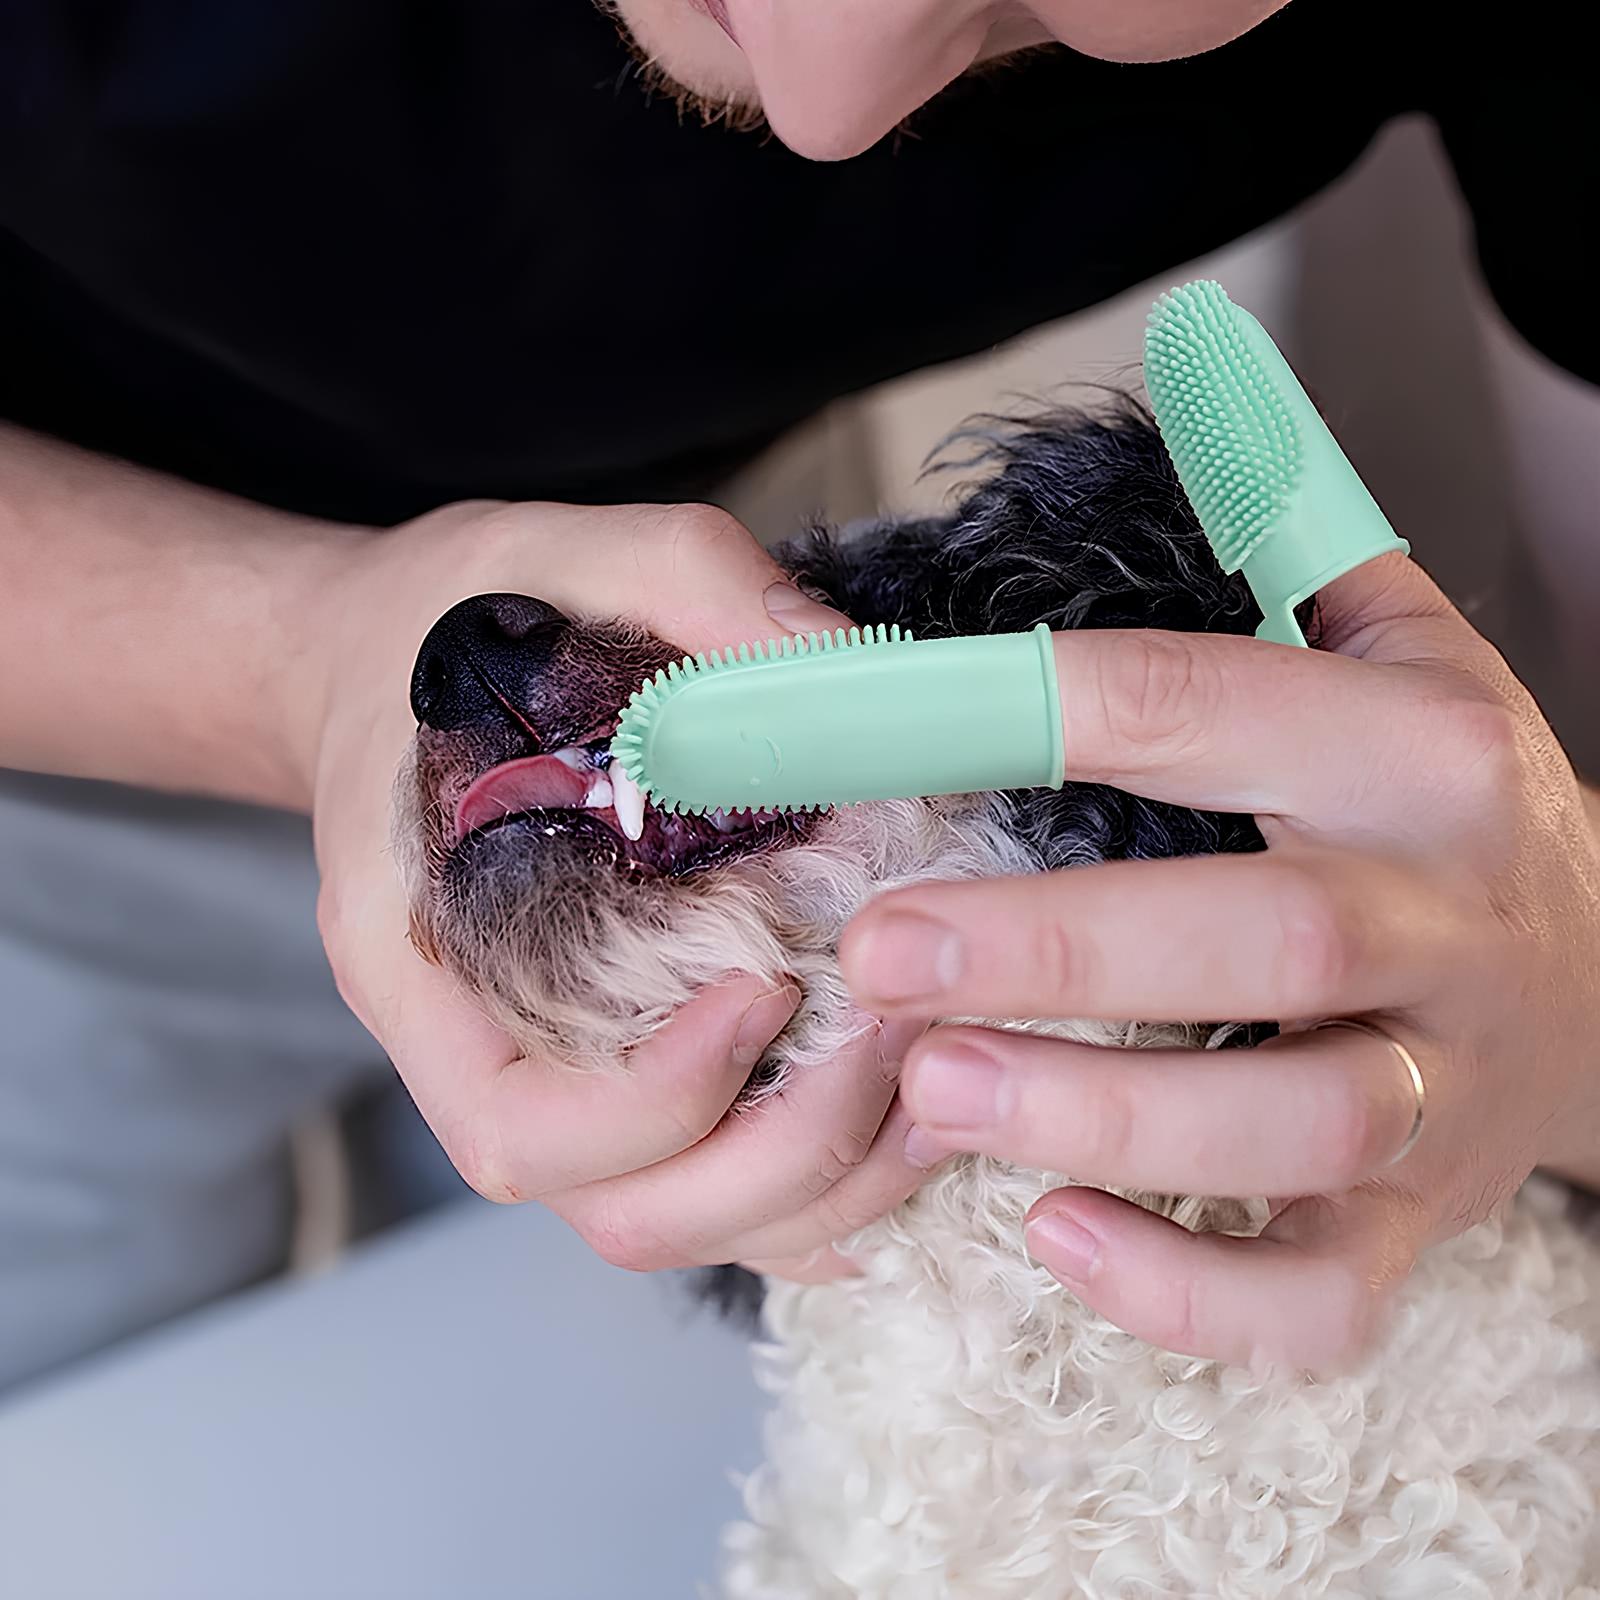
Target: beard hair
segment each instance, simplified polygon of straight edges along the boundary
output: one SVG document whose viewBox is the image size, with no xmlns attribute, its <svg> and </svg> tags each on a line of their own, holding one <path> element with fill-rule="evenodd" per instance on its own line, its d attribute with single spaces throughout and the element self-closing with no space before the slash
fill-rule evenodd
<svg viewBox="0 0 1600 1600">
<path fill-rule="evenodd" d="M 641 88 L 647 101 L 662 98 L 673 106 L 680 121 L 696 120 L 704 127 L 724 126 L 736 133 L 771 133 L 760 101 L 745 101 L 730 95 L 717 97 L 680 82 L 652 55 L 630 29 L 615 0 L 594 0 L 597 9 L 612 22 L 630 59 L 629 72 Z"/>
</svg>

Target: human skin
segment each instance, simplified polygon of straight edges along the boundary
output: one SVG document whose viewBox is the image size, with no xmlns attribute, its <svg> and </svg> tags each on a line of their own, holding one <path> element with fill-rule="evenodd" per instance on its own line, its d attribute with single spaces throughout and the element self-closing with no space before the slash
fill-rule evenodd
<svg viewBox="0 0 1600 1600">
<path fill-rule="evenodd" d="M 1231 1358 L 1342 1359 L 1356 1350 L 1418 1247 L 1487 1214 L 1537 1163 L 1600 1182 L 1600 1108 L 1588 1062 L 1600 1010 L 1600 879 L 1594 819 L 1553 734 L 1503 662 L 1410 561 L 1386 557 L 1325 592 L 1325 652 L 1205 636 L 1079 632 L 1059 638 L 1069 769 L 1158 798 L 1257 814 L 1270 847 L 1264 857 L 1106 865 L 1033 880 L 920 887 L 875 901 L 847 933 L 840 959 L 860 1001 L 886 1025 L 853 1055 L 791 1087 L 774 1116 L 722 1120 L 751 1062 L 787 1019 L 795 994 L 736 979 L 690 1003 L 627 1077 L 585 1077 L 521 1055 L 408 946 L 405 904 L 387 845 L 390 785 L 413 731 L 404 691 L 415 646 L 437 616 L 472 593 L 533 588 L 571 614 L 627 612 L 688 648 L 820 623 L 737 521 L 707 508 L 454 505 L 392 531 L 338 527 L 276 513 L 18 432 L 0 429 L 0 763 L 311 810 L 322 874 L 321 928 L 343 994 L 393 1058 L 424 1114 L 469 1182 L 495 1200 L 543 1199 L 622 1266 L 736 1258 L 804 1277 L 848 1271 L 828 1246 L 894 1205 L 949 1151 L 984 1149 L 1107 1184 L 1294 1197 L 1260 1243 L 1193 1238 L 1102 1193 L 1076 1189 L 1042 1200 L 1029 1235 L 1034 1254 L 1109 1315 L 1156 1342 Z M 898 1056 L 932 1015 L 1186 1017 L 1372 1016 L 1410 1048 L 1428 1081 L 1428 1125 L 1405 1163 L 1385 1167 L 1410 1126 L 1410 1092 L 1383 1044 L 1349 1031 L 1297 1032 L 1271 1048 L 1184 1062 L 1122 1057 L 976 1030 L 938 1030 L 914 1048 L 897 1097 Z M 973 1050 L 989 1063 L 990 1115 L 974 1112 Z"/>
<path fill-rule="evenodd" d="M 1284 0 L 937 0 L 614 0 L 614 8 L 642 52 L 658 70 L 708 108 L 758 109 L 777 136 L 802 156 L 823 160 L 843 159 L 865 150 L 972 65 L 1030 46 L 1059 40 L 1086 54 L 1127 62 L 1164 60 L 1208 51 L 1242 34 L 1283 6 Z"/>
<path fill-rule="evenodd" d="M 1368 1014 L 1413 1052 L 1429 1086 L 1425 1140 L 1393 1169 L 1416 1109 L 1402 1060 L 1378 1038 L 1350 1030 L 1290 1031 L 1268 1051 L 1205 1063 L 1123 1058 L 1002 1032 L 939 1029 L 912 1049 L 902 1085 L 917 1160 L 974 1149 L 1110 1185 L 1287 1197 L 1260 1242 L 1199 1239 L 1100 1192 L 1070 1190 L 1043 1199 L 1029 1224 L 1029 1247 L 1049 1269 L 1113 1319 L 1159 1344 L 1208 1356 L 1342 1363 L 1364 1344 L 1387 1294 L 1426 1242 L 1482 1219 L 1540 1163 L 1592 1184 L 1600 1177 L 1600 1116 L 1587 1062 L 1600 1007 L 1600 888 L 1594 810 L 1538 710 L 1499 658 L 1410 563 L 1380 561 L 1327 592 L 1328 654 L 1291 659 L 1216 641 L 1063 637 L 1063 679 L 1084 697 L 1066 716 L 1070 772 L 1167 800 L 1255 812 L 1271 847 L 1263 859 L 1096 869 L 1039 880 L 924 887 L 875 902 L 847 933 L 840 955 L 859 1002 L 887 1016 L 985 1015 L 1294 1020 Z M 1217 48 L 1280 8 L 1269 0 L 616 0 L 642 51 L 708 105 L 758 106 L 777 136 L 802 155 L 833 160 L 863 151 L 974 63 L 1051 39 L 1105 59 L 1148 62 Z M 1592 640 L 1585 561 L 1564 557 L 1557 610 Z M 805 1268 L 819 1278 L 841 1269 L 826 1258 Z"/>
<path fill-rule="evenodd" d="M 1101 866 L 1028 880 L 919 887 L 882 896 L 847 929 L 840 960 L 857 999 L 881 1015 L 1265 1020 L 1285 1023 L 1281 1037 L 1251 1052 L 1125 1054 L 978 1028 L 937 1028 L 911 1050 L 900 1090 L 917 1124 L 911 1152 L 929 1165 L 955 1150 L 987 1152 L 1108 1187 L 1278 1198 L 1278 1213 L 1258 1241 L 1196 1235 L 1090 1187 L 1055 1191 L 1032 1209 L 1027 1238 L 1034 1257 L 1113 1321 L 1165 1348 L 1236 1362 L 1338 1368 L 1359 1355 L 1420 1249 L 1488 1218 L 1538 1165 L 1594 1186 L 1600 1179 L 1600 1085 L 1592 1066 L 1600 1013 L 1600 864 L 1593 809 L 1538 709 L 1498 656 L 1413 563 L 1398 555 L 1370 563 L 1322 592 L 1324 648 L 1311 653 L 1245 640 L 1148 634 L 1058 636 L 1068 772 L 1162 800 L 1256 815 L 1268 847 L 1263 855 Z M 1400 1161 L 1417 1102 L 1403 1059 L 1373 1032 L 1308 1026 L 1323 1018 L 1362 1018 L 1410 1051 L 1427 1088 L 1421 1140 Z"/>
<path fill-rule="evenodd" d="M 560 1060 L 525 1057 L 408 944 L 407 911 L 389 847 L 390 790 L 415 728 L 405 697 L 414 652 L 433 621 L 459 600 L 487 591 L 536 592 L 574 614 L 629 615 L 691 649 L 844 621 L 794 591 L 740 524 L 709 506 L 586 508 L 480 502 L 451 506 L 390 531 L 295 518 L 0 425 L 0 765 L 200 793 L 312 813 L 321 875 L 319 924 L 342 995 L 388 1053 L 448 1154 L 471 1185 L 494 1200 L 543 1199 L 606 1258 L 628 1265 L 671 1262 L 690 1250 L 727 1259 L 828 1244 L 897 1204 L 922 1176 L 903 1151 L 910 1120 L 894 1093 L 907 1025 L 871 1032 L 854 1050 L 789 1090 L 763 1119 L 723 1119 L 753 1065 L 794 1009 L 799 991 L 740 976 L 698 997 L 639 1050 L 630 1075 L 573 1075 Z M 677 1220 L 663 1239 L 634 1201 L 630 1174 L 649 1168 L 651 1191 Z"/>
<path fill-rule="evenodd" d="M 1102 1194 L 1080 1191 L 1043 1200 L 1030 1239 L 1038 1257 L 1109 1315 L 1157 1342 L 1228 1357 L 1349 1355 L 1421 1242 L 1485 1214 L 1536 1162 L 1600 1181 L 1600 1139 L 1585 1062 L 1596 1021 L 1595 820 L 1544 720 L 1492 650 L 1410 565 L 1353 576 L 1331 594 L 1330 654 L 1236 658 L 1237 642 L 1073 635 L 1071 681 L 1121 688 L 1067 727 L 1081 773 L 1159 797 L 1255 811 L 1274 846 L 1249 879 L 1185 878 L 1193 863 L 1141 865 L 1136 892 L 1098 867 L 1060 880 L 931 889 L 932 901 L 874 906 L 849 935 L 842 956 L 860 998 L 888 1021 L 860 1052 L 790 1090 L 779 1117 L 723 1125 L 722 1112 L 795 1001 L 739 978 L 701 997 L 654 1039 L 630 1079 L 583 1078 L 520 1055 L 407 946 L 404 905 L 387 853 L 388 789 L 410 733 L 403 692 L 415 643 L 449 606 L 475 592 L 530 589 L 573 613 L 629 614 L 688 649 L 826 624 L 733 520 L 707 508 L 460 505 L 386 533 L 290 517 L 0 428 L 0 763 L 307 809 L 317 825 L 323 935 L 343 994 L 390 1054 L 463 1175 L 492 1199 L 542 1198 L 614 1262 L 657 1265 L 721 1254 L 805 1277 L 848 1271 L 827 1247 L 909 1193 L 925 1164 L 956 1148 L 988 1149 L 1112 1183 L 1133 1170 L 1178 1189 L 1277 1187 L 1296 1199 L 1257 1246 L 1189 1239 Z M 959 0 L 725 0 L 729 33 L 689 0 L 622 0 L 622 14 L 665 68 L 712 98 L 757 98 L 781 138 L 823 159 L 862 150 L 973 61 L 1053 37 L 1114 59 L 1149 60 L 1218 46 L 1278 8 L 1260 0 L 1090 0 L 987 7 Z M 1411 1046 L 1430 1084 L 1425 1139 L 1399 1169 L 1383 1170 L 1410 1114 L 1394 1059 L 1368 1035 L 1296 1036 L 1218 1077 L 1205 1163 L 1176 1147 L 1161 1081 L 1134 1073 L 1113 1088 L 1104 1064 L 989 1035 L 937 1033 L 914 1053 L 901 1097 L 894 1090 L 899 1050 L 933 1013 L 1180 1015 L 1185 961 L 1158 961 L 1152 937 L 1183 929 L 1208 953 L 1208 1014 L 1283 1017 L 1370 1012 Z M 907 911 L 993 933 L 988 949 L 1018 956 L 1005 970 L 947 964 L 944 988 L 899 993 L 917 946 L 886 920 Z M 987 1050 L 1005 1078 L 1001 1115 L 975 1125 L 954 1045 Z M 666 1235 L 626 1177 L 648 1167 L 684 1199 Z M 1283 713 L 1284 674 L 1306 674 L 1304 702 Z M 1386 674 L 1382 693 L 1347 675 L 1353 666 Z M 1310 1324 L 1328 1295 L 1345 1313 Z M 1307 1070 L 1269 1079 L 1274 1060 Z"/>
</svg>

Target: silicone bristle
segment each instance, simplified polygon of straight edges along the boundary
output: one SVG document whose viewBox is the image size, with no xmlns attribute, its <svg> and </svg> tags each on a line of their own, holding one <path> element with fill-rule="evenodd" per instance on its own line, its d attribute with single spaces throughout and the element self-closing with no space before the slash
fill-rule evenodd
<svg viewBox="0 0 1600 1600">
<path fill-rule="evenodd" d="M 874 627 L 787 636 L 779 640 L 687 655 L 659 670 L 630 695 L 610 744 L 611 757 L 659 810 L 679 815 L 705 815 L 711 807 L 685 802 L 661 792 L 645 771 L 644 748 L 648 726 L 660 703 L 704 675 L 743 670 L 755 664 L 823 652 L 911 642 L 914 635 L 900 625 L 878 625 Z M 830 808 L 826 801 L 809 804 L 763 804 L 761 810 L 784 813 L 825 811 Z M 717 807 L 729 812 L 751 812 L 751 806 Z"/>
<path fill-rule="evenodd" d="M 1146 341 L 1145 379 L 1161 432 L 1188 496 L 1225 572 L 1236 571 L 1269 533 L 1292 495 L 1300 469 L 1301 440 L 1293 414 L 1270 374 L 1262 367 L 1240 323 L 1238 311 L 1217 283 L 1201 280 L 1162 296 L 1150 314 Z"/>
</svg>

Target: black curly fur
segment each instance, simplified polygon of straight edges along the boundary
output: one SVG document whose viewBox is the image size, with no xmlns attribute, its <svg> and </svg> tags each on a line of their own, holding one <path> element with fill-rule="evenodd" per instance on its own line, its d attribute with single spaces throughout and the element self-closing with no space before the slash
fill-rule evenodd
<svg viewBox="0 0 1600 1600">
<path fill-rule="evenodd" d="M 963 496 L 952 514 L 833 532 L 816 528 L 777 553 L 801 584 L 863 624 L 898 623 L 925 637 L 1028 630 L 1043 621 L 1056 631 L 1081 628 L 1157 628 L 1176 631 L 1251 634 L 1261 617 L 1244 579 L 1223 574 L 1185 496 L 1150 416 L 1131 401 L 1119 401 L 1100 415 L 1060 412 L 1021 423 L 989 418 L 952 439 L 942 470 L 984 470 L 988 476 Z M 1105 859 L 1147 859 L 1260 850 L 1263 843 L 1252 819 L 1146 800 L 1100 785 L 1067 783 L 1060 791 L 1029 791 L 1017 794 L 1017 828 L 1049 868 Z M 736 1266 L 702 1273 L 698 1292 L 749 1327 L 759 1321 L 760 1280 Z M 1251 1044 L 1272 1031 L 1258 1027 L 1238 1030 L 1230 1043 Z"/>
<path fill-rule="evenodd" d="M 1187 502 L 1158 433 L 1144 411 L 1127 400 L 1103 416 L 1059 413 L 1021 425 L 999 421 L 963 432 L 952 444 L 966 446 L 958 467 L 992 470 L 949 517 L 879 525 L 844 540 L 820 528 L 779 553 L 800 580 L 856 619 L 907 625 L 922 637 L 1028 630 L 1043 621 L 1053 629 L 1146 627 L 1193 632 L 1250 634 L 1261 617 L 1244 579 L 1223 574 Z M 1059 792 L 1031 791 L 1019 797 L 1019 823 L 1052 867 L 1089 859 L 1151 858 L 1260 849 L 1260 839 L 1251 820 L 1148 801 L 1099 786 L 1069 784 Z"/>
</svg>

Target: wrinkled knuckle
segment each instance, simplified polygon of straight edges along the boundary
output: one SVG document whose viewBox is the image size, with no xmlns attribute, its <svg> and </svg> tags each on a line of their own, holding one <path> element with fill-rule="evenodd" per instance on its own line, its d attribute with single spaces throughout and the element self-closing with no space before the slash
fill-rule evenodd
<svg viewBox="0 0 1600 1600">
<path fill-rule="evenodd" d="M 1279 992 L 1284 1016 L 1309 1016 L 1337 1005 L 1357 960 L 1357 931 L 1328 881 L 1318 873 L 1295 866 L 1283 870 L 1276 899 Z"/>
<path fill-rule="evenodd" d="M 452 1163 L 466 1184 L 482 1198 L 496 1204 L 510 1205 L 520 1203 L 528 1198 L 520 1185 L 513 1181 L 502 1156 L 490 1150 L 482 1140 L 470 1139 L 450 1151 Z"/>
<path fill-rule="evenodd" d="M 863 1198 L 854 1196 L 849 1192 L 850 1186 L 841 1185 L 830 1190 L 818 1201 L 818 1215 L 830 1242 L 836 1242 L 851 1236 L 878 1220 L 878 1215 Z"/>
<path fill-rule="evenodd" d="M 1033 967 L 1034 986 L 1040 999 L 1068 1003 L 1074 994 L 1083 992 L 1086 986 L 1084 970 L 1088 954 L 1087 941 L 1077 939 L 1064 922 L 1049 917 L 1027 943 Z"/>
<path fill-rule="evenodd" d="M 1168 1324 L 1164 1335 L 1156 1341 L 1168 1349 L 1183 1354 L 1211 1355 L 1216 1353 L 1204 1348 L 1205 1318 L 1203 1282 L 1197 1274 L 1181 1273 L 1171 1284 L 1166 1310 Z"/>
<path fill-rule="evenodd" d="M 682 1264 L 680 1255 L 668 1247 L 656 1234 L 623 1208 L 614 1197 L 603 1198 L 593 1216 L 578 1224 L 578 1231 L 593 1250 L 610 1265 L 626 1271 L 644 1273 Z"/>
<path fill-rule="evenodd" d="M 871 1070 L 871 1083 L 878 1093 L 886 1096 L 893 1093 L 902 1078 L 904 1069 L 904 1055 L 883 1055 L 881 1047 L 874 1052 Z"/>
<path fill-rule="evenodd" d="M 494 564 L 519 558 L 527 546 L 530 529 L 530 518 L 524 505 L 509 501 L 462 502 L 448 509 L 454 514 L 447 530 L 454 538 L 453 558 L 470 560 L 474 565 Z"/>
<path fill-rule="evenodd" d="M 721 1104 L 717 1104 L 714 1097 L 708 1095 L 702 1104 L 696 1104 L 691 1097 L 669 1098 L 661 1104 L 662 1133 L 670 1141 L 673 1154 L 685 1150 L 696 1144 L 714 1130 L 728 1109 L 725 1095 Z"/>
<path fill-rule="evenodd" d="M 1085 1175 L 1103 1181 L 1115 1181 L 1125 1172 L 1134 1137 L 1134 1107 L 1128 1084 L 1119 1077 L 1114 1076 L 1085 1100 L 1080 1109 L 1080 1136 L 1085 1143 L 1081 1159 Z"/>
<path fill-rule="evenodd" d="M 1185 639 L 1161 632 L 1127 634 L 1109 655 L 1100 681 L 1108 733 L 1114 744 L 1130 744 L 1146 752 L 1173 758 L 1191 752 L 1212 722 L 1223 695 L 1220 674 L 1215 664 Z"/>
<path fill-rule="evenodd" d="M 1444 722 L 1454 787 L 1482 802 L 1514 800 L 1520 788 L 1524 761 L 1522 719 L 1514 709 L 1495 697 L 1466 695 L 1454 702 Z"/>
<path fill-rule="evenodd" d="M 720 550 L 730 540 L 749 537 L 742 524 L 730 513 L 716 506 L 698 503 L 683 503 L 664 507 L 660 513 L 661 521 L 660 532 L 667 542 L 681 553 L 692 555 L 710 555 Z"/>
<path fill-rule="evenodd" d="M 1503 1212 L 1511 1205 L 1535 1165 L 1530 1153 L 1510 1167 L 1486 1170 L 1486 1154 L 1477 1146 L 1467 1152 L 1463 1164 L 1472 1175 L 1459 1183 L 1453 1196 L 1440 1210 L 1452 1236 L 1470 1229 Z M 1402 1212 L 1419 1232 L 1426 1219 L 1419 1201 Z"/>
<path fill-rule="evenodd" d="M 845 1177 L 861 1166 L 872 1143 L 871 1135 L 863 1135 L 852 1130 L 842 1130 L 828 1139 L 817 1163 L 808 1175 L 805 1186 L 808 1197 L 816 1199 L 831 1192 Z"/>
</svg>

